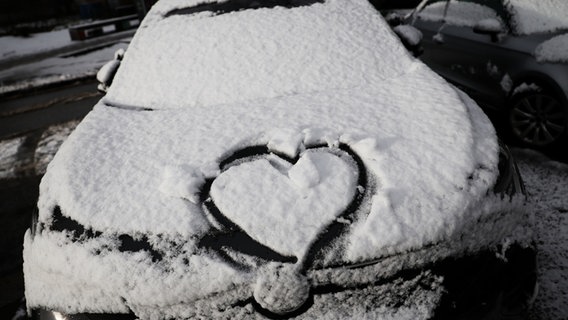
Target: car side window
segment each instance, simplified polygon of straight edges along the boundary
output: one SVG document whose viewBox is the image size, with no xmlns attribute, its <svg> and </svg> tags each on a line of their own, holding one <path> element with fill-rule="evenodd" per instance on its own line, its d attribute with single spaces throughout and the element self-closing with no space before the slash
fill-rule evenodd
<svg viewBox="0 0 568 320">
<path fill-rule="evenodd" d="M 502 18 L 496 9 L 501 10 L 498 1 L 492 0 L 480 0 L 476 1 L 468 0 L 459 0 L 461 1 L 451 0 L 449 6 L 448 10 L 444 18 L 447 1 L 436 1 L 426 6 L 423 11 L 421 11 L 418 17 L 423 20 L 437 22 L 445 22 L 450 25 L 466 27 L 473 27 L 480 21 L 488 19 L 496 19 L 502 23 Z"/>
</svg>

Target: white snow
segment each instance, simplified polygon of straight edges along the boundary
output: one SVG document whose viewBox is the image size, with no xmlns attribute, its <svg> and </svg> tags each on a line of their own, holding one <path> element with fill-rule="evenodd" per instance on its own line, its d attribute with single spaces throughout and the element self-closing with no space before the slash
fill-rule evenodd
<svg viewBox="0 0 568 320">
<path fill-rule="evenodd" d="M 481 21 L 489 19 L 501 22 L 500 18 L 494 10 L 486 6 L 476 3 L 451 0 L 446 16 L 444 16 L 444 11 L 446 7 L 446 1 L 436 2 L 426 6 L 419 14 L 419 18 L 428 21 L 444 21 L 449 24 L 453 25 L 469 27 L 473 27 Z"/>
<path fill-rule="evenodd" d="M 542 91 L 542 88 L 537 85 L 533 83 L 525 83 L 523 82 L 515 88 L 511 94 L 514 95 L 529 91 Z"/>
<path fill-rule="evenodd" d="M 205 183 L 205 177 L 202 171 L 198 169 L 185 165 L 181 165 L 179 166 L 174 166 L 166 167 L 164 171 L 164 177 L 162 182 L 159 187 L 159 190 L 166 195 L 174 197 L 184 198 L 194 203 L 198 203 L 202 187 Z"/>
<path fill-rule="evenodd" d="M 529 0 L 505 0 L 504 6 L 512 15 L 513 33 L 523 35 L 544 32 L 551 32 L 562 29 L 568 29 L 568 2 L 564 0 L 543 0 L 539 1 Z M 454 25 L 472 27 L 479 23 L 485 24 L 490 23 L 497 28 L 496 21 L 502 26 L 502 18 L 498 16 L 494 10 L 481 4 L 454 0 L 450 0 L 450 6 L 445 21 L 450 24 Z M 423 11 L 419 13 L 419 18 L 430 21 L 442 21 L 444 18 L 444 12 L 446 1 L 439 1 L 431 4 L 425 7 Z"/>
<path fill-rule="evenodd" d="M 492 61 L 488 61 L 486 65 L 486 70 L 488 74 L 492 77 L 496 78 L 497 77 L 502 73 L 497 65 L 493 64 L 493 62 Z"/>
<path fill-rule="evenodd" d="M 10 139 L 0 141 L 0 150 L 3 150 L 0 154 L 0 179 L 4 179 L 13 178 L 18 175 L 17 166 L 11 164 L 18 164 L 18 152 L 24 141 L 26 137 L 17 137 Z"/>
<path fill-rule="evenodd" d="M 66 123 L 51 126 L 45 129 L 41 136 L 34 154 L 35 168 L 36 174 L 41 175 L 45 173 L 48 165 L 61 145 L 76 127 L 80 121 L 71 121 Z"/>
<path fill-rule="evenodd" d="M 565 279 L 566 275 L 562 270 L 568 267 L 568 260 L 565 254 L 565 249 L 568 244 L 568 238 L 562 236 L 566 234 L 568 203 L 567 192 L 568 166 L 551 160 L 535 151 L 518 149 L 513 149 L 514 156 L 517 160 L 528 190 L 530 203 L 536 216 L 533 222 L 537 238 L 539 261 L 538 265 L 540 289 L 530 319 L 535 320 L 561 320 L 568 311 L 566 303 L 568 288 L 568 280 Z M 377 293 L 377 288 L 369 292 L 360 294 L 366 297 L 358 296 L 355 291 L 345 295 L 335 295 L 336 298 L 316 296 L 314 308 L 320 312 L 327 310 L 326 317 L 344 319 L 352 315 L 358 319 L 368 318 L 372 319 L 389 318 L 385 314 L 397 314 L 395 310 L 383 309 L 384 313 L 377 316 L 368 310 L 364 310 L 362 302 L 372 293 L 384 301 L 385 297 L 384 292 Z M 42 157 L 51 159 L 57 148 L 49 148 L 49 141 L 63 142 L 67 135 L 59 133 L 72 131 L 77 123 L 73 122 L 66 125 L 57 126 L 42 136 Z M 0 155 L 8 154 L 12 140 L 5 140 L 0 143 Z M 18 165 L 12 162 L 5 162 L 3 168 L 10 168 Z M 254 311 L 250 310 L 246 315 L 250 318 L 254 317 Z M 400 307 L 398 315 L 404 313 Z M 409 319 L 420 319 L 409 315 Z M 355 311 L 358 307 L 363 309 Z"/>
<path fill-rule="evenodd" d="M 310 292 L 309 279 L 305 276 L 299 273 L 295 266 L 273 263 L 269 263 L 260 270 L 254 289 L 254 296 L 257 302 L 264 308 L 276 314 L 285 314 L 296 310 L 300 307 L 308 300 Z"/>
<path fill-rule="evenodd" d="M 269 150 L 280 153 L 284 154 L 289 157 L 293 158 L 297 156 L 300 151 L 300 149 L 302 142 L 302 134 L 292 129 L 282 129 L 279 128 L 272 130 L 269 134 L 270 137 L 267 146 Z"/>
<path fill-rule="evenodd" d="M 501 87 L 504 92 L 508 94 L 513 88 L 513 81 L 510 76 L 509 74 L 505 73 L 501 79 L 500 84 Z"/>
<path fill-rule="evenodd" d="M 115 59 L 113 59 L 104 64 L 98 71 L 96 75 L 97 80 L 102 83 L 106 83 L 110 80 L 111 80 L 120 65 L 120 61 Z"/>
<path fill-rule="evenodd" d="M 562 0 L 541 0 L 537 1 L 531 0 L 506 0 L 506 4 L 513 15 L 513 21 L 516 33 L 523 35 L 535 33 L 547 32 L 551 32 L 562 29 L 568 29 L 568 1 Z"/>
<path fill-rule="evenodd" d="M 25 146 L 28 135 L 22 135 L 11 138 L 0 140 L 0 179 L 7 179 L 18 178 L 28 175 L 42 175 L 45 171 L 48 164 L 52 159 L 59 147 L 72 131 L 78 123 L 78 121 L 72 121 L 67 123 L 51 126 L 45 129 L 38 141 L 37 146 L 34 150 L 30 150 L 30 146 Z"/>
<path fill-rule="evenodd" d="M 347 10 L 335 0 L 324 4 L 318 3 L 308 6 L 291 9 L 280 8 L 251 10 L 213 16 L 209 12 L 196 15 L 173 15 L 163 19 L 159 12 L 167 12 L 181 2 L 158 2 L 154 11 L 145 20 L 131 46 L 137 49 L 128 51 L 114 80 L 121 84 L 110 89 L 108 99 L 116 103 L 158 109 L 170 109 L 230 103 L 326 90 L 351 88 L 394 77 L 402 73 L 409 63 L 409 57 L 402 47 L 395 45 L 397 38 L 381 36 L 391 31 L 375 9 L 369 9 L 366 1 L 352 1 L 346 4 Z"/>
<path fill-rule="evenodd" d="M 566 248 L 568 247 L 568 182 L 568 165 L 551 160 L 538 152 L 526 149 L 515 149 L 514 154 L 518 161 L 519 167 L 525 181 L 530 201 L 530 209 L 535 212 L 534 227 L 537 235 L 536 239 L 538 268 L 539 291 L 531 315 L 532 320 L 564 320 L 568 312 L 568 271 L 568 257 Z"/>
<path fill-rule="evenodd" d="M 481 20 L 477 22 L 475 26 L 481 30 L 488 32 L 501 32 L 503 29 L 502 24 L 499 20 L 492 18 L 487 18 Z"/>
<path fill-rule="evenodd" d="M 129 44 L 121 42 L 105 48 L 88 53 L 75 56 L 63 57 L 62 56 L 49 58 L 28 64 L 19 65 L 1 70 L 0 71 L 0 80 L 3 84 L 0 87 L 0 93 L 15 91 L 29 87 L 44 84 L 96 75 L 99 69 L 112 58 L 114 53 L 118 50 L 126 48 Z"/>
<path fill-rule="evenodd" d="M 67 312 L 125 312 L 130 309 L 143 319 L 206 317 L 220 310 L 233 310 L 235 301 L 252 296 L 259 271 L 235 269 L 199 246 L 200 239 L 217 225 L 205 214 L 198 197 L 204 178 L 214 178 L 210 194 L 219 210 L 254 239 L 280 253 L 294 255 L 301 262 L 317 235 L 346 208 L 356 191 L 367 193 L 352 222 L 343 218 L 348 228 L 340 255 L 334 262 L 349 263 L 384 258 L 378 268 L 309 272 L 310 285 L 366 284 L 405 268 L 417 268 L 436 259 L 499 245 L 506 238 L 522 241 L 529 239 L 521 197 L 512 199 L 488 196 L 497 177 L 498 143 L 490 121 L 470 98 L 453 88 L 405 51 L 381 16 L 364 0 L 332 0 L 303 7 L 247 10 L 225 14 L 174 15 L 163 19 L 160 14 L 187 2 L 159 0 L 133 40 L 106 98 L 99 102 L 59 150 L 40 184 L 39 222 L 47 227 L 53 222 L 54 207 L 59 207 L 62 215 L 102 235 L 74 243 L 67 232 L 44 231 L 26 235 L 24 258 L 28 308 L 41 305 Z M 440 298 L 440 286 L 413 287 L 418 280 L 384 286 L 384 291 L 413 288 L 410 304 L 394 308 L 376 298 L 379 307 L 371 311 L 376 317 L 413 319 L 430 317 L 432 304 Z M 221 173 L 220 163 L 237 150 L 259 145 L 300 160 L 292 164 L 274 154 L 235 164 Z M 120 233 L 140 239 L 144 234 L 154 249 L 164 253 L 161 262 L 153 262 L 149 252 L 118 252 Z M 367 189 L 357 183 L 359 173 L 351 159 L 336 149 L 340 143 L 348 145 L 361 159 L 370 181 Z M 358 314 L 364 314 L 353 291 L 321 298 L 336 301 L 344 297 Z M 322 148 L 310 149 L 308 142 L 326 142 Z M 324 316 L 312 310 L 306 317 Z"/>
<path fill-rule="evenodd" d="M 568 34 L 564 34 L 562 35 L 556 36 L 540 44 L 535 50 L 535 56 L 538 62 L 543 63 L 568 63 Z"/>
<path fill-rule="evenodd" d="M 288 175 L 290 179 L 295 185 L 301 189 L 308 189 L 314 187 L 319 184 L 321 180 L 321 176 L 318 170 L 318 159 L 314 159 L 312 155 L 308 153 L 304 156 L 289 170 Z"/>
<path fill-rule="evenodd" d="M 8 36 L 0 37 L 0 59 L 6 59 L 17 56 L 21 56 L 44 52 L 63 47 L 72 43 L 67 29 L 60 30 L 33 34 L 29 37 L 22 39 L 22 37 Z"/>
<path fill-rule="evenodd" d="M 275 157 L 268 160 L 264 159 L 245 163 L 231 168 L 217 177 L 211 188 L 211 195 L 219 209 L 230 219 L 237 224 L 253 238 L 283 254 L 303 257 L 308 247 L 320 231 L 345 209 L 355 194 L 357 175 L 351 164 L 332 154 L 324 152 L 307 151 L 293 167 L 288 163 Z"/>
<path fill-rule="evenodd" d="M 394 32 L 401 37 L 407 41 L 410 45 L 414 46 L 420 44 L 421 41 L 423 36 L 420 30 L 419 30 L 412 26 L 402 24 L 404 25 L 399 25 L 393 28 Z"/>
</svg>

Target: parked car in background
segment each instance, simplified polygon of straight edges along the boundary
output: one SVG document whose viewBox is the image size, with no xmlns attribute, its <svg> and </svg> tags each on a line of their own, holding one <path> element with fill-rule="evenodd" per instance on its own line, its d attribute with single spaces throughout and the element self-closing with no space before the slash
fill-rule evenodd
<svg viewBox="0 0 568 320">
<path fill-rule="evenodd" d="M 499 143 L 491 123 L 471 98 L 445 81 L 406 51 L 383 18 L 366 0 L 226 1 L 161 0 L 154 6 L 141 25 L 126 52 L 99 74 L 107 93 L 59 149 L 41 182 L 37 218 L 24 240 L 24 267 L 27 308 L 39 319 L 262 319 L 266 318 L 329 319 L 493 319 L 501 317 L 523 318 L 530 306 L 536 288 L 534 247 L 522 180 L 507 148 Z"/>
<path fill-rule="evenodd" d="M 534 1 L 530 0 L 433 0 L 405 21 L 423 32 L 422 45 L 424 49 L 421 59 L 436 72 L 465 91 L 481 104 L 500 116 L 498 126 L 504 125 L 506 133 L 523 145 L 538 148 L 566 148 L 568 144 L 568 16 L 568 2 L 561 0 Z"/>
</svg>

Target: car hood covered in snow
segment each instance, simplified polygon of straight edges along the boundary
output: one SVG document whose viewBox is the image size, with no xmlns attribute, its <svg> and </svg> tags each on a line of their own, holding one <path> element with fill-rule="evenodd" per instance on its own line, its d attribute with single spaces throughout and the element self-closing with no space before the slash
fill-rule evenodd
<svg viewBox="0 0 568 320">
<path fill-rule="evenodd" d="M 264 58 L 252 50 L 250 66 L 234 65 L 218 56 L 214 68 L 207 70 L 191 55 L 168 46 L 155 53 L 143 41 L 163 23 L 154 21 L 171 1 L 161 1 L 133 41 L 110 92 L 81 123 L 57 153 L 41 183 L 38 228 L 27 233 L 25 243 L 26 296 L 29 307 L 40 306 L 71 312 L 134 312 L 141 318 L 160 318 L 166 315 L 189 317 L 213 312 L 186 305 L 210 300 L 217 309 L 233 307 L 257 293 L 259 277 L 273 269 L 275 261 L 308 277 L 311 286 L 328 285 L 355 286 L 439 259 L 501 244 L 503 239 L 527 235 L 518 222 L 523 219 L 521 199 L 494 195 L 491 190 L 498 176 L 498 145 L 492 125 L 472 100 L 454 89 L 403 50 L 378 14 L 365 1 L 329 1 L 291 9 L 276 8 L 285 20 L 295 15 L 307 17 L 301 30 L 314 43 L 292 44 L 305 38 L 284 39 L 285 46 L 272 48 L 268 42 L 258 44 L 284 61 L 280 69 L 263 69 Z M 321 27 L 322 20 L 311 20 L 312 10 L 321 6 L 324 13 L 334 13 L 338 21 Z M 330 45 L 331 55 L 337 53 L 338 64 L 304 46 Z M 251 253 L 231 243 L 231 233 L 241 234 L 241 240 L 263 250 Z M 288 24 L 275 18 L 275 35 L 299 28 L 300 21 Z M 211 17 L 196 17 L 197 21 L 255 13 L 246 11 Z M 204 60 L 218 52 L 208 50 L 194 54 Z M 349 272 L 340 266 L 355 265 L 365 266 Z M 352 29 L 330 31 L 339 23 Z M 270 9 L 258 9 L 259 17 L 266 17 Z M 329 37 L 331 42 L 320 41 L 318 32 Z M 237 79 L 238 67 L 248 71 Z M 223 52 L 225 41 L 214 44 Z M 162 54 L 177 60 L 162 61 Z M 172 40 L 167 45 L 183 46 Z M 175 81 L 168 81 L 164 69 Z M 146 62 L 146 52 L 154 57 Z M 333 273 L 339 267 L 341 277 Z M 226 76 L 227 83 L 217 83 Z"/>
</svg>

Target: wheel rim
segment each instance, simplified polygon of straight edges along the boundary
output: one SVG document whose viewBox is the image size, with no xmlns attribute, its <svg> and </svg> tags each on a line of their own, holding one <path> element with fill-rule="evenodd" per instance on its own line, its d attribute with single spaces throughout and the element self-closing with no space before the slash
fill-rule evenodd
<svg viewBox="0 0 568 320">
<path fill-rule="evenodd" d="M 566 130 L 567 122 L 565 113 L 562 106 L 557 100 L 550 96 L 543 94 L 534 94 L 522 98 L 515 103 L 510 113 L 510 122 L 513 133 L 517 138 L 526 143 L 537 146 L 543 146 L 548 145 L 556 141 Z"/>
</svg>

